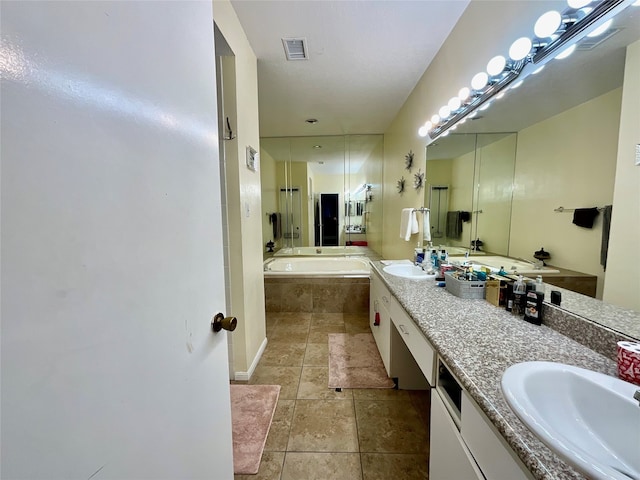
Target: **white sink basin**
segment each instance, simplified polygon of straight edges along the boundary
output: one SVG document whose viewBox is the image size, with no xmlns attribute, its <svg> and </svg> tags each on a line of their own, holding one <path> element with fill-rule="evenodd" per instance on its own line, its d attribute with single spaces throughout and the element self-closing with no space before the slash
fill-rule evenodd
<svg viewBox="0 0 640 480">
<path fill-rule="evenodd" d="M 420 267 L 410 264 L 406 264 L 392 264 L 384 267 L 383 271 L 392 275 L 405 278 L 418 280 L 424 279 L 435 278 L 435 274 L 429 274 L 424 271 Z"/>
<path fill-rule="evenodd" d="M 634 393 L 639 387 L 614 377 L 564 364 L 548 362 L 524 362 L 509 367 L 502 376 L 502 391 L 509 405 L 526 426 L 552 450 L 567 462 L 592 480 L 607 479 L 640 480 L 640 407 L 633 397 Z"/>
</svg>

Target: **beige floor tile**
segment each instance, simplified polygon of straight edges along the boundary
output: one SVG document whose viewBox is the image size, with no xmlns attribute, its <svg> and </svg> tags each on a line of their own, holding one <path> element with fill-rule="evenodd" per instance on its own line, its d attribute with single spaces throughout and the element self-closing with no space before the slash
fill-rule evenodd
<svg viewBox="0 0 640 480">
<path fill-rule="evenodd" d="M 286 451 L 295 404 L 295 400 L 279 399 L 276 408 L 265 446 L 265 451 Z"/>
<path fill-rule="evenodd" d="M 255 384 L 268 385 L 280 385 L 281 389 L 279 399 L 295 399 L 296 397 L 302 367 L 274 366 L 261 365 L 259 364 L 251 378 L 248 384 L 257 385 Z"/>
<path fill-rule="evenodd" d="M 387 480 L 391 479 L 406 480 L 428 480 L 428 459 L 427 455 L 421 454 L 398 454 L 362 453 L 361 460 L 364 480 Z"/>
<path fill-rule="evenodd" d="M 376 401 L 354 400 L 358 429 L 360 452 L 409 453 L 428 453 L 427 433 L 419 415 L 413 406 L 410 400 L 404 401 Z"/>
<path fill-rule="evenodd" d="M 344 325 L 345 322 L 342 313 L 312 313 L 311 325 Z"/>
<path fill-rule="evenodd" d="M 259 364 L 273 366 L 277 365 L 288 366 L 302 366 L 306 350 L 306 343 L 269 342 L 260 360 Z"/>
<path fill-rule="evenodd" d="M 309 325 L 283 325 L 279 323 L 272 331 L 267 341 L 277 343 L 308 343 Z"/>
<path fill-rule="evenodd" d="M 316 366 L 328 366 L 328 344 L 318 343 L 307 343 L 306 348 L 305 357 L 304 355 L 303 365 Z"/>
<path fill-rule="evenodd" d="M 328 333 L 346 333 L 344 325 L 330 325 L 311 325 L 308 339 L 308 343 L 317 343 L 328 344 Z"/>
<path fill-rule="evenodd" d="M 353 389 L 353 395 L 355 400 L 376 400 L 380 401 L 384 400 L 388 400 L 401 401 L 399 400 L 409 401 L 410 399 L 409 391 L 405 390 L 387 389 Z"/>
<path fill-rule="evenodd" d="M 298 390 L 297 399 L 352 399 L 353 397 L 351 390 L 344 389 L 337 392 L 335 388 L 328 388 L 328 367 L 303 366 L 300 382 Z"/>
<path fill-rule="evenodd" d="M 279 326 L 284 325 L 309 325 L 311 321 L 312 317 L 312 313 L 298 312 L 282 312 L 273 314 L 277 320 L 277 323 Z"/>
<path fill-rule="evenodd" d="M 357 480 L 362 479 L 362 474 L 360 462 L 360 456 L 356 453 L 308 453 L 289 452 L 286 454 L 281 480 Z"/>
<path fill-rule="evenodd" d="M 345 332 L 348 333 L 371 333 L 371 329 L 368 323 L 364 324 L 356 323 L 345 323 Z"/>
<path fill-rule="evenodd" d="M 283 452 L 264 452 L 262 456 L 258 473 L 255 475 L 234 475 L 234 480 L 280 480 L 284 461 L 285 453 Z"/>
<path fill-rule="evenodd" d="M 336 452 L 358 452 L 358 438 L 353 404 L 353 400 L 297 400 L 295 408 L 287 451 Z"/>
</svg>

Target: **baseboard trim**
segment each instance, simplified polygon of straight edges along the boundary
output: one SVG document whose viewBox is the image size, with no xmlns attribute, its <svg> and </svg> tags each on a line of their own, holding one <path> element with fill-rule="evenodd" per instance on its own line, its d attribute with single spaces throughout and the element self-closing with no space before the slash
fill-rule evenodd
<svg viewBox="0 0 640 480">
<path fill-rule="evenodd" d="M 255 370 L 258 364 L 267 345 L 268 341 L 266 337 L 265 337 L 251 365 L 250 366 L 248 371 L 244 372 L 240 371 L 240 372 L 236 371 L 233 378 L 237 381 L 249 381 Z"/>
</svg>

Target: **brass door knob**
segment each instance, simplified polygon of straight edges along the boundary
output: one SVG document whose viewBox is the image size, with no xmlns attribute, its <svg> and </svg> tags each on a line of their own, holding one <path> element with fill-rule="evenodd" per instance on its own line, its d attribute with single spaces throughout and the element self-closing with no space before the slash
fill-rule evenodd
<svg viewBox="0 0 640 480">
<path fill-rule="evenodd" d="M 237 322 L 238 322 L 236 317 L 226 317 L 221 313 L 217 313 L 213 318 L 211 324 L 212 329 L 214 332 L 218 332 L 222 329 L 229 331 L 234 331 L 237 326 Z"/>
</svg>

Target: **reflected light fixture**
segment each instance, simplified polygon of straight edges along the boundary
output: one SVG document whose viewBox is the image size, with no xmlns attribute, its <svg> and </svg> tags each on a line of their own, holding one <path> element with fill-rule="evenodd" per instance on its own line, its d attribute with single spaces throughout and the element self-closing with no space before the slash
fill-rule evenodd
<svg viewBox="0 0 640 480">
<path fill-rule="evenodd" d="M 554 57 L 557 59 L 564 59 L 568 57 L 575 51 L 577 44 L 573 44 Z"/>
<path fill-rule="evenodd" d="M 501 97 L 509 89 L 518 88 L 527 76 L 539 73 L 549 61 L 568 57 L 576 48 L 579 41 L 588 36 L 597 36 L 609 29 L 615 16 L 631 5 L 640 5 L 640 0 L 567 0 L 568 7 L 561 12 L 549 11 L 540 16 L 534 26 L 535 38 L 521 37 L 513 42 L 508 51 L 509 60 L 500 55 L 495 56 L 487 63 L 487 71 L 476 74 L 471 81 L 471 89 L 465 86 L 459 90 L 457 97 L 453 97 L 426 123 L 420 127 L 418 132 L 421 137 L 427 137 L 429 144 L 437 138 L 448 134 L 452 127 L 476 116 L 478 110 L 488 109 L 492 99 Z"/>
</svg>

